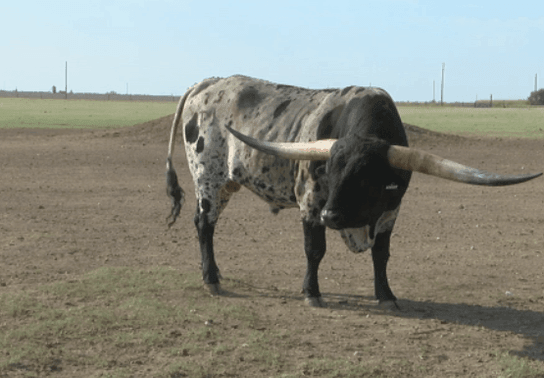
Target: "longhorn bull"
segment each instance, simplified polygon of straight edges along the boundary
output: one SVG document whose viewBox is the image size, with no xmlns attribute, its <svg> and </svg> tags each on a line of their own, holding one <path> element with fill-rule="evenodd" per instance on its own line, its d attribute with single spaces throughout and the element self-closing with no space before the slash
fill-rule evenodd
<svg viewBox="0 0 544 378">
<path fill-rule="evenodd" d="M 338 230 L 350 250 L 359 253 L 371 248 L 375 275 L 375 296 L 380 302 L 395 303 L 396 298 L 389 287 L 386 270 L 390 254 L 390 238 L 403 196 L 407 189 L 412 172 L 419 172 L 450 180 L 471 184 L 492 186 L 518 184 L 542 175 L 500 175 L 475 169 L 408 146 L 407 136 L 395 105 L 388 93 L 378 88 L 349 87 L 335 90 L 313 90 L 277 84 L 242 76 L 234 76 L 222 79 L 216 78 L 206 80 L 190 88 L 180 100 L 172 125 L 167 162 L 167 191 L 172 200 L 171 225 L 176 221 L 184 199 L 184 191 L 179 185 L 172 161 L 177 129 L 182 122 L 188 165 L 194 180 L 197 205 L 194 221 L 200 242 L 203 279 L 212 293 L 220 292 L 218 268 L 214 259 L 213 236 L 216 222 L 234 192 L 244 186 L 270 204 L 272 212 L 276 213 L 283 208 L 298 207 L 301 211 L 307 267 L 302 287 L 309 305 L 319 306 L 323 304 L 318 283 L 318 267 L 326 251 L 325 227 Z"/>
</svg>

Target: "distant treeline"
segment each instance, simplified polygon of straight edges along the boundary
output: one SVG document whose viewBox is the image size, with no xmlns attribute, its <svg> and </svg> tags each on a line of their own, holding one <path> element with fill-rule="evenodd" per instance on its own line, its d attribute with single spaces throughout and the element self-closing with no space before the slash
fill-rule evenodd
<svg viewBox="0 0 544 378">
<path fill-rule="evenodd" d="M 531 105 L 528 100 L 480 100 L 473 102 L 456 102 L 446 103 L 446 102 L 442 105 L 438 102 L 395 102 L 399 106 L 434 106 L 438 107 L 442 106 L 447 107 L 464 107 L 487 108 L 497 107 L 504 108 L 520 108 L 527 107 Z"/>
<path fill-rule="evenodd" d="M 94 93 L 77 93 L 69 92 L 66 94 L 63 90 L 55 93 L 51 92 L 13 91 L 6 91 L 0 90 L 0 98 L 20 98 L 43 99 L 60 99 L 83 100 L 110 101 L 146 101 L 169 102 L 175 102 L 179 100 L 179 96 L 174 95 L 166 96 L 131 94 L 120 94 L 113 92 L 104 94 Z"/>
</svg>

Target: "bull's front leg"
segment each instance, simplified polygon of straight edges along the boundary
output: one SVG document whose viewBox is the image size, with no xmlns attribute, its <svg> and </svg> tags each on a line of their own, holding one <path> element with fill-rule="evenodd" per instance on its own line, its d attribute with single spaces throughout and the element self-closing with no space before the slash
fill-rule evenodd
<svg viewBox="0 0 544 378">
<path fill-rule="evenodd" d="M 385 307 L 395 307 L 398 309 L 396 302 L 397 299 L 390 289 L 387 277 L 387 265 L 390 255 L 390 240 L 392 231 L 391 230 L 378 234 L 376 237 L 375 243 L 372 249 L 372 255 L 374 268 L 375 288 L 375 295 L 380 304 Z"/>
<path fill-rule="evenodd" d="M 312 307 L 322 307 L 323 303 L 319 289 L 318 274 L 319 265 L 325 253 L 326 249 L 325 227 L 316 223 L 312 223 L 305 220 L 303 221 L 304 239 L 304 245 L 307 262 L 307 267 L 303 285 L 303 291 L 306 297 L 305 301 Z"/>
</svg>

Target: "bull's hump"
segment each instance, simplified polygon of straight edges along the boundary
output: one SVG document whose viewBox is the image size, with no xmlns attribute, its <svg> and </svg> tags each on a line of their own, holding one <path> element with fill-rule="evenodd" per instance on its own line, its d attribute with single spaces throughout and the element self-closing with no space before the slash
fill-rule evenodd
<svg viewBox="0 0 544 378">
<path fill-rule="evenodd" d="M 321 124 L 324 119 L 336 115 L 342 109 L 345 104 L 355 97 L 363 97 L 374 92 L 382 92 L 378 89 L 352 86 L 341 89 L 308 89 L 300 87 L 274 83 L 241 75 L 224 78 L 216 78 L 208 79 L 194 86 L 188 104 L 189 110 L 214 114 L 220 124 L 228 124 L 247 135 L 264 140 L 289 141 L 304 141 L 314 139 L 318 136 L 314 128 Z M 187 117 L 185 122 L 190 121 Z"/>
</svg>

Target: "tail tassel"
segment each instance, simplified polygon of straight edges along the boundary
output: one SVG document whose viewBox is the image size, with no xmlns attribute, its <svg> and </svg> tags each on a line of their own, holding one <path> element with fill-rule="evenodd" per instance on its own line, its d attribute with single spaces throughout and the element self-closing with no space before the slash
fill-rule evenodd
<svg viewBox="0 0 544 378">
<path fill-rule="evenodd" d="M 167 224 L 169 229 L 176 221 L 180 213 L 182 207 L 185 201 L 185 193 L 179 184 L 178 181 L 177 175 L 174 169 L 169 166 L 169 168 L 166 173 L 167 185 L 167 194 L 170 198 L 172 202 L 172 207 L 171 212 L 166 219 L 167 221 L 172 220 Z"/>
</svg>

